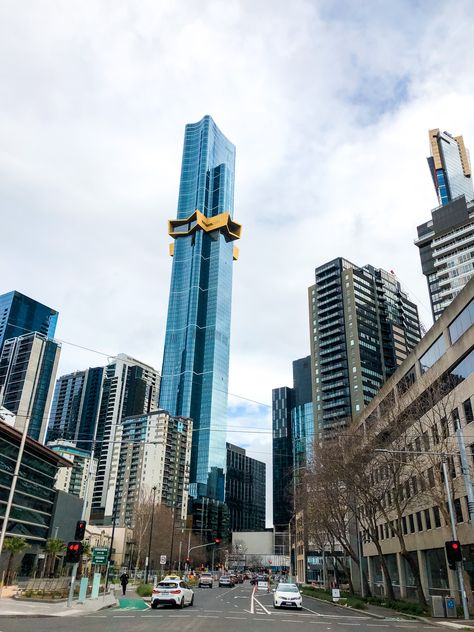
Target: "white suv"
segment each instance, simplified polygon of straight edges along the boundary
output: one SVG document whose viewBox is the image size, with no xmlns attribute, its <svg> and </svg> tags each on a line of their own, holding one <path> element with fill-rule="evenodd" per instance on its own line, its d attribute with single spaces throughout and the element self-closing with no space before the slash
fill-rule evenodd
<svg viewBox="0 0 474 632">
<path fill-rule="evenodd" d="M 173 605 L 177 607 L 184 608 L 185 605 L 193 606 L 194 598 L 194 592 L 184 581 L 177 579 L 170 579 L 159 582 L 158 584 L 153 590 L 151 598 L 151 606 L 154 610 L 160 605 Z"/>
</svg>

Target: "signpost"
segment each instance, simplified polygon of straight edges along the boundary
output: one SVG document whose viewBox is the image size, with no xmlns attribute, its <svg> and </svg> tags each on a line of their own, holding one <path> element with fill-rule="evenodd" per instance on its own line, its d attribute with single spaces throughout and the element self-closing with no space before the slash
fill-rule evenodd
<svg viewBox="0 0 474 632">
<path fill-rule="evenodd" d="M 160 558 L 160 565 L 166 565 L 167 557 L 166 555 L 161 555 Z"/>
<path fill-rule="evenodd" d="M 103 565 L 107 564 L 108 559 L 109 549 L 108 548 L 94 547 L 92 557 L 92 564 L 97 565 Z"/>
<path fill-rule="evenodd" d="M 338 602 L 340 598 L 340 589 L 334 588 L 332 590 L 332 599 L 334 602 Z"/>
</svg>

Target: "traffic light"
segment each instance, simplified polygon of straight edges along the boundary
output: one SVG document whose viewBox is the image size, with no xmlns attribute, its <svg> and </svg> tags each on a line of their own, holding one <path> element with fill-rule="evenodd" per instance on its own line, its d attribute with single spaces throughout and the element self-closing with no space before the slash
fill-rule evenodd
<svg viewBox="0 0 474 632">
<path fill-rule="evenodd" d="M 84 539 L 87 522 L 83 520 L 79 520 L 76 524 L 75 536 L 75 540 L 81 541 Z"/>
<path fill-rule="evenodd" d="M 215 544 L 217 544 L 221 543 L 221 539 L 219 538 L 215 538 L 214 541 Z"/>
<path fill-rule="evenodd" d="M 65 561 L 69 563 L 79 563 L 82 552 L 82 542 L 73 541 L 68 543 L 66 551 Z"/>
<path fill-rule="evenodd" d="M 445 546 L 447 559 L 449 567 L 453 570 L 457 569 L 456 568 L 456 562 L 462 562 L 462 555 L 461 544 L 457 539 L 453 541 L 449 541 L 445 542 Z"/>
</svg>

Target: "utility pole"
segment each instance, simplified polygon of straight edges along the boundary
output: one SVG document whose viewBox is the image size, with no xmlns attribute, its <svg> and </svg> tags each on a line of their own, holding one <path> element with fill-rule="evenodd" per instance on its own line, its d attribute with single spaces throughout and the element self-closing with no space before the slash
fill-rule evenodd
<svg viewBox="0 0 474 632">
<path fill-rule="evenodd" d="M 145 575 L 145 584 L 148 583 L 148 578 L 149 570 L 151 559 L 151 547 L 153 528 L 155 508 L 155 504 L 156 492 L 157 488 L 155 485 L 152 489 L 153 493 L 152 510 L 150 530 L 148 548 L 148 552 L 146 568 Z"/>
<path fill-rule="evenodd" d="M 457 534 L 456 523 L 452 500 L 448 477 L 447 464 L 447 454 L 442 454 L 442 466 L 443 474 L 446 490 L 449 511 L 451 524 L 452 540 L 457 540 Z M 461 593 L 461 599 L 463 608 L 464 618 L 465 620 L 469 620 L 469 612 L 467 598 L 465 590 L 462 566 L 462 562 L 456 562 L 456 568 L 460 593 Z"/>
</svg>

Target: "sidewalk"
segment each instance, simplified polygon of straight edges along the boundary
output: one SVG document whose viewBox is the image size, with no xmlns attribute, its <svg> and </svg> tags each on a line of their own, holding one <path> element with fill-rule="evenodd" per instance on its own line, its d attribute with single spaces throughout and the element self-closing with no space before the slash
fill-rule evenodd
<svg viewBox="0 0 474 632">
<path fill-rule="evenodd" d="M 23 600 L 19 600 L 9 597 L 0 599 L 0 617 L 53 617 L 78 616 L 94 612 L 117 605 L 116 597 L 113 590 L 111 592 L 94 600 L 88 599 L 81 605 L 74 599 L 71 609 L 67 607 L 67 601 L 61 601 L 57 603 L 44 603 L 37 601 Z"/>
</svg>

